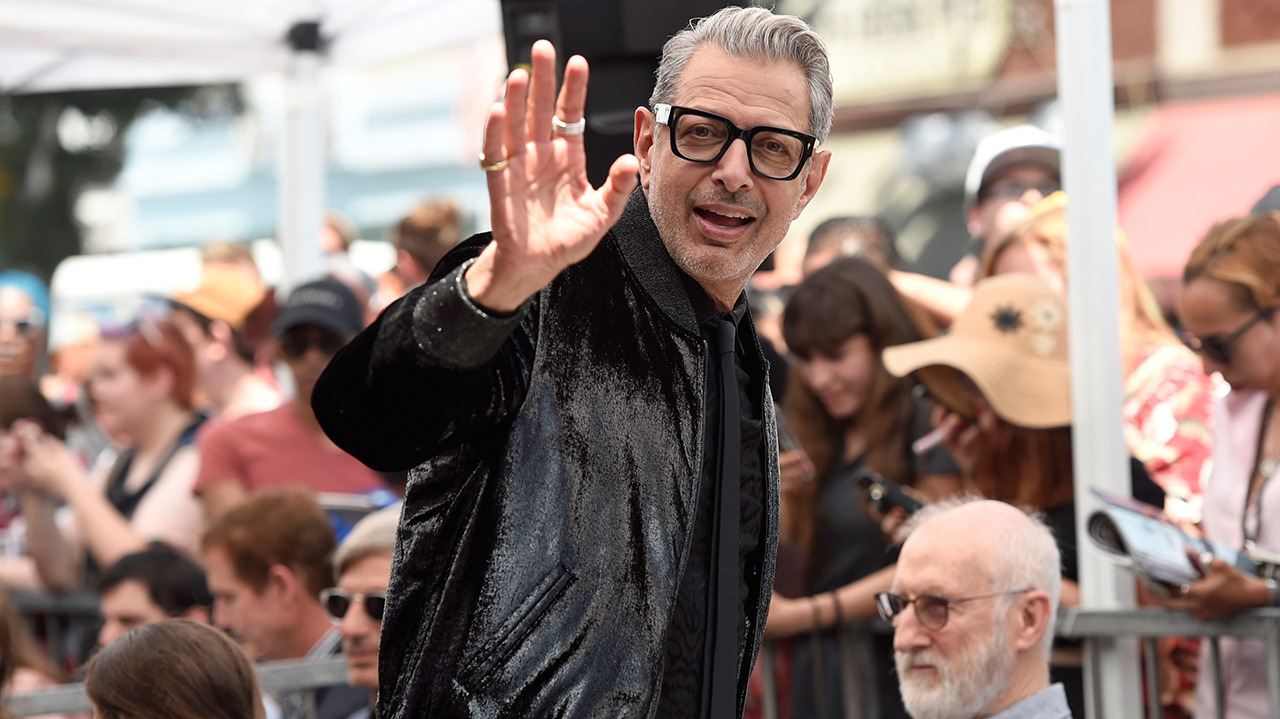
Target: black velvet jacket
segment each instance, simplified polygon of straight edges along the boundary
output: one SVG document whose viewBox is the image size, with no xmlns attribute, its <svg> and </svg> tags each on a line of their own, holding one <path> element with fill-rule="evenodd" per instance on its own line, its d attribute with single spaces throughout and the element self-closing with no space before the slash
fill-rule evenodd
<svg viewBox="0 0 1280 719">
<path fill-rule="evenodd" d="M 470 300 L 460 279 L 466 263 L 490 238 L 477 235 L 446 257 L 428 283 L 410 292 L 335 357 L 315 388 L 313 403 L 319 421 L 338 445 L 377 470 L 411 468 L 382 630 L 379 715 L 385 719 L 432 717 L 652 717 L 657 710 L 665 639 L 688 552 L 703 467 L 708 352 L 676 267 L 651 220 L 643 195 L 637 189 L 621 219 L 586 260 L 567 269 L 512 317 L 489 315 Z M 761 376 L 766 508 L 762 582 L 744 646 L 751 648 L 739 677 L 739 708 L 762 635 L 772 583 L 777 530 L 778 474 L 773 406 L 766 378 Z M 745 359 L 761 373 L 767 368 L 749 315 L 741 335 L 753 356 Z"/>
</svg>

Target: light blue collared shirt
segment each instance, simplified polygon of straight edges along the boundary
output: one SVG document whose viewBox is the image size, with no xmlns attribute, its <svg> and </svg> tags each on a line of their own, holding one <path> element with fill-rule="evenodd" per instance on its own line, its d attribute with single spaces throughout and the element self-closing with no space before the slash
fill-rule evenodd
<svg viewBox="0 0 1280 719">
<path fill-rule="evenodd" d="M 1073 719 L 1066 697 L 1065 691 L 1062 684 L 1056 683 L 1041 691 L 1020 701 L 1001 712 L 989 718 L 991 719 Z"/>
</svg>

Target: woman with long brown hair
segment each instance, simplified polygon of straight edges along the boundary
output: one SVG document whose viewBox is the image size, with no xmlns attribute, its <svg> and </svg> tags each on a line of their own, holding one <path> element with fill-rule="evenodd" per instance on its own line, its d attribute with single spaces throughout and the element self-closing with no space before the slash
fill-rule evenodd
<svg viewBox="0 0 1280 719">
<path fill-rule="evenodd" d="M 921 339 L 922 332 L 886 277 L 871 263 L 857 257 L 839 259 L 812 274 L 795 290 L 783 313 L 783 332 L 794 360 L 783 412 L 803 451 L 783 452 L 784 484 L 782 540 L 800 548 L 804 560 L 803 598 L 791 600 L 775 595 L 766 629 L 768 637 L 782 637 L 874 616 L 874 594 L 890 584 L 893 563 L 878 519 L 869 512 L 857 480 L 869 470 L 916 489 L 932 500 L 953 493 L 958 485 L 949 463 L 938 469 L 921 466 L 911 449 L 912 440 L 928 429 L 926 416 L 912 399 L 911 382 L 889 375 L 879 358 L 885 347 Z M 816 661 L 807 644 L 798 645 L 792 671 L 793 717 L 843 716 L 836 633 L 824 632 L 820 639 L 823 657 Z M 888 717 L 904 716 L 893 676 L 886 670 L 880 678 L 880 702 Z M 876 647 L 886 668 L 891 666 L 891 646 L 886 641 Z M 814 690 L 813 671 L 822 666 L 821 694 Z"/>
<path fill-rule="evenodd" d="M 253 664 L 245 652 L 222 632 L 208 625 L 185 619 L 169 619 L 132 630 L 99 651 L 86 667 L 85 689 L 100 719 L 262 719 L 264 712 Z"/>
</svg>

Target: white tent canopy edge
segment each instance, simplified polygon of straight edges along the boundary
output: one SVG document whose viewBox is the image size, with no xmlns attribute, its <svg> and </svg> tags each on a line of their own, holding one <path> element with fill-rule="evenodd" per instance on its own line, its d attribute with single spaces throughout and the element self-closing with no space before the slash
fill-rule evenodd
<svg viewBox="0 0 1280 719">
<path fill-rule="evenodd" d="M 203 0 L 0 0 L 0 94 L 233 82 L 274 72 L 286 76 L 284 134 L 278 159 L 278 227 L 284 261 L 282 291 L 323 271 L 319 240 L 325 201 L 324 67 L 329 66 L 367 66 L 487 38 L 502 28 L 497 0 L 220 0 L 216 4 Z M 313 22 L 321 40 L 318 48 L 307 43 Z"/>
</svg>

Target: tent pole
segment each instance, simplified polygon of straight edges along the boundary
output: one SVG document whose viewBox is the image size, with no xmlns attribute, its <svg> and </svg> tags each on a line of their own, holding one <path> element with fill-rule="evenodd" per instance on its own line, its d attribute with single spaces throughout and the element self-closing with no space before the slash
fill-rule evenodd
<svg viewBox="0 0 1280 719">
<path fill-rule="evenodd" d="M 319 277 L 325 268 L 320 239 L 325 208 L 326 150 L 324 139 L 324 111 L 320 83 L 321 53 L 318 24 L 300 23 L 290 31 L 289 39 L 294 48 L 290 70 L 286 80 L 284 119 L 279 168 L 277 179 L 279 238 L 283 261 L 280 293 L 284 295 L 297 285 Z"/>
<path fill-rule="evenodd" d="M 1069 309 L 1074 420 L 1073 449 L 1081 603 L 1084 608 L 1109 609 L 1133 607 L 1135 599 L 1133 579 L 1111 564 L 1087 541 L 1086 519 L 1100 505 L 1088 490 L 1095 486 L 1124 496 L 1131 493 L 1128 455 L 1122 428 L 1123 387 L 1119 330 L 1118 262 L 1115 238 L 1116 190 L 1113 143 L 1114 111 L 1110 9 L 1110 0 L 1055 0 L 1058 88 L 1065 121 L 1063 180 L 1070 199 L 1067 211 L 1070 234 L 1068 247 Z M 1086 714 L 1089 719 L 1142 716 L 1137 639 L 1097 639 L 1085 654 Z"/>
</svg>

